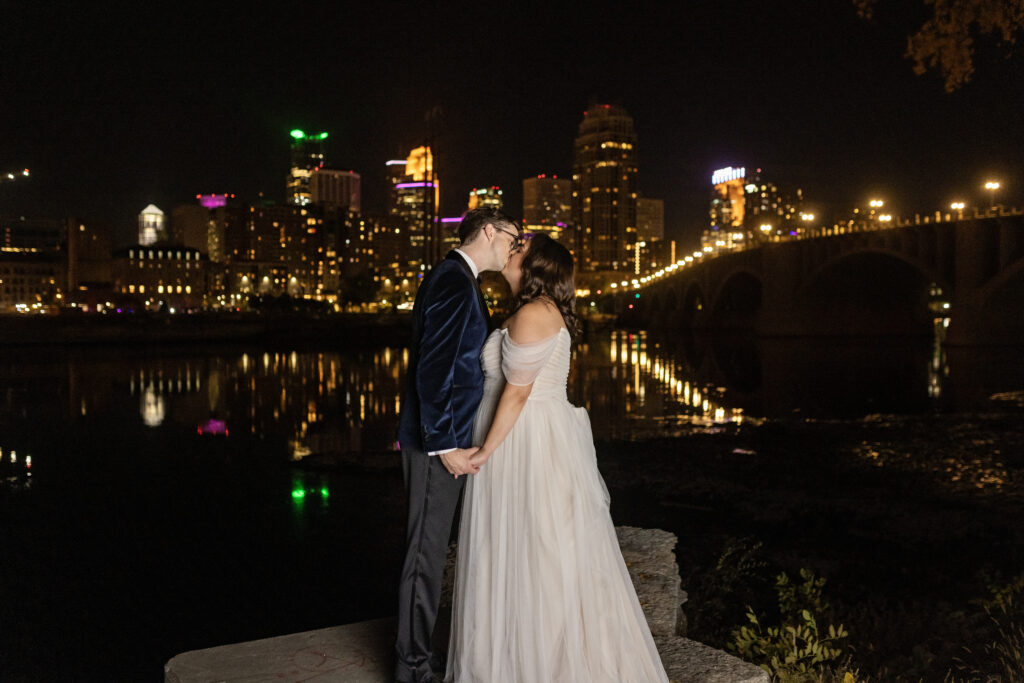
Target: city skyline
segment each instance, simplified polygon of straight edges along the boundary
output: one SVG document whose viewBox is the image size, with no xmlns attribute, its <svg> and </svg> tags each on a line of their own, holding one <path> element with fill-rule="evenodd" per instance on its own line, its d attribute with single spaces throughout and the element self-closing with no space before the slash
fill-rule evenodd
<svg viewBox="0 0 1024 683">
<path fill-rule="evenodd" d="M 919 23 L 915 11 L 879 7 L 872 23 L 858 18 L 853 4 L 796 3 L 767 12 L 756 3 L 689 9 L 685 15 L 643 7 L 609 19 L 551 8 L 539 15 L 507 9 L 465 16 L 395 5 L 394 22 L 382 27 L 370 8 L 345 9 L 345 17 L 325 17 L 322 23 L 291 15 L 236 16 L 228 9 L 211 8 L 200 14 L 134 8 L 121 13 L 73 5 L 58 13 L 27 6 L 16 7 L 2 29 L 2 83 L 13 104 L 0 112 L 0 165 L 33 170 L 31 178 L 0 187 L 0 213 L 110 220 L 117 226 L 117 242 L 126 244 L 139 210 L 150 203 L 168 210 L 201 193 L 230 192 L 250 202 L 260 194 L 284 202 L 283 174 L 288 171 L 288 130 L 331 131 L 324 145 L 332 167 L 361 173 L 365 212 L 383 211 L 388 187 L 383 164 L 432 138 L 445 186 L 440 215 L 459 215 L 471 187 L 501 186 L 510 211 L 522 212 L 521 180 L 543 174 L 571 175 L 572 141 L 582 112 L 593 100 L 622 105 L 636 121 L 640 194 L 665 200 L 666 238 L 694 244 L 705 226 L 710 172 L 728 166 L 762 167 L 774 178 L 800 187 L 822 215 L 841 212 L 878 195 L 903 216 L 945 208 L 953 200 L 980 202 L 987 197 L 980 187 L 989 176 L 1003 179 L 1002 202 L 1020 196 L 1024 133 L 1010 123 L 1024 116 L 1019 55 L 1002 59 L 981 50 L 975 79 L 960 91 L 947 95 L 937 74 L 915 76 L 903 53 L 906 37 Z M 416 44 L 417 35 L 445 37 Z M 287 66 L 307 64 L 293 74 Z"/>
</svg>

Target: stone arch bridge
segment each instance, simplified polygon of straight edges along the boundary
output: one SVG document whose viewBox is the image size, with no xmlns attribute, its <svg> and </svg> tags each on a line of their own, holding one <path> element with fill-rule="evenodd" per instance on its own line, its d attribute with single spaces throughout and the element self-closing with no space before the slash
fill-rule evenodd
<svg viewBox="0 0 1024 683">
<path fill-rule="evenodd" d="M 776 243 L 710 258 L 680 269 L 637 290 L 620 291 L 618 297 L 623 321 L 652 329 L 667 328 L 711 331 L 750 330 L 761 336 L 912 334 L 929 332 L 936 317 L 949 317 L 946 343 L 955 345 L 1024 344 L 1024 214 L 928 223 Z"/>
</svg>

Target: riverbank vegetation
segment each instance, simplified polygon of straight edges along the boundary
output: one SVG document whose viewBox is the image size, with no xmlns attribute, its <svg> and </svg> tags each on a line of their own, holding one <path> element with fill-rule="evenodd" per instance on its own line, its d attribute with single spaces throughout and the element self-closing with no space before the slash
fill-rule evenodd
<svg viewBox="0 0 1024 683">
<path fill-rule="evenodd" d="M 1007 681 L 1024 679 L 1021 587 L 1024 583 L 1024 515 L 1024 430 L 1018 403 L 994 402 L 991 411 L 972 415 L 876 416 L 854 421 L 778 420 L 761 425 L 696 431 L 686 437 L 599 445 L 599 459 L 611 491 L 616 522 L 660 526 L 677 533 L 690 637 L 723 649 L 732 647 L 752 661 L 770 665 L 773 653 L 784 666 L 773 668 L 778 680 L 853 681 Z M 801 607 L 780 595 L 782 574 L 790 585 L 810 586 Z M 837 652 L 814 663 L 805 649 L 816 642 Z M 793 669 L 801 660 L 811 664 L 804 673 Z M 847 635 L 833 638 L 828 625 Z M 823 578 L 819 602 L 814 587 Z M 784 633 L 792 647 L 781 647 Z"/>
</svg>

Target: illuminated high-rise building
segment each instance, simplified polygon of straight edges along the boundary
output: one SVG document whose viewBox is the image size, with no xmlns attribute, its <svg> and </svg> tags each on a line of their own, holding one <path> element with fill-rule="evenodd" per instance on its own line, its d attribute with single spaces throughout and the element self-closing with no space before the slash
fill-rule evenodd
<svg viewBox="0 0 1024 683">
<path fill-rule="evenodd" d="M 405 177 L 406 159 L 393 159 L 386 162 L 388 189 L 387 216 L 400 216 L 402 208 L 401 204 L 398 199 L 398 191 L 397 186 L 403 183 Z"/>
<path fill-rule="evenodd" d="M 361 211 L 361 178 L 360 174 L 350 171 L 322 168 L 315 168 L 310 179 L 311 202 L 330 209 L 350 211 L 358 215 Z"/>
<path fill-rule="evenodd" d="M 229 219 L 225 237 L 225 255 L 227 266 L 225 288 L 228 292 L 247 294 L 253 293 L 279 295 L 286 293 L 294 297 L 312 298 L 322 295 L 322 271 L 324 258 L 323 219 L 316 207 L 305 208 L 292 205 L 248 206 L 242 217 L 225 212 L 224 218 Z M 233 219 L 243 218 L 240 224 Z"/>
<path fill-rule="evenodd" d="M 139 245 L 150 245 L 167 238 L 166 231 L 166 218 L 164 212 L 154 205 L 150 203 L 139 215 Z"/>
<path fill-rule="evenodd" d="M 575 248 L 572 238 L 571 222 L 572 218 L 572 181 L 567 178 L 560 178 L 556 175 L 541 174 L 535 177 L 527 178 L 522 181 L 523 193 L 523 222 L 525 230 L 531 232 L 545 232 L 571 249 Z"/>
<path fill-rule="evenodd" d="M 389 215 L 402 219 L 410 240 L 413 258 L 422 262 L 427 256 L 428 238 L 433 237 L 439 206 L 439 181 L 435 172 L 433 155 L 429 147 L 421 146 L 412 150 L 405 161 L 404 169 L 397 161 L 388 161 L 388 174 L 391 181 Z M 399 175 L 400 167 L 403 172 Z"/>
<path fill-rule="evenodd" d="M 467 204 L 467 210 L 473 210 L 477 208 L 488 207 L 499 209 L 503 209 L 504 204 L 503 199 L 503 191 L 497 186 L 493 186 L 488 188 L 474 188 L 470 191 Z"/>
<path fill-rule="evenodd" d="M 324 132 L 307 135 L 303 130 L 295 129 L 290 132 L 291 139 L 290 148 L 291 168 L 286 182 L 288 203 L 303 206 L 312 203 L 311 177 L 315 170 L 323 168 L 325 164 L 324 147 L 323 141 L 328 137 L 328 133 Z"/>
<path fill-rule="evenodd" d="M 791 195 L 781 192 L 776 184 L 763 178 L 760 167 L 750 174 L 745 167 L 727 167 L 715 171 L 712 176 L 713 189 L 709 213 L 709 226 L 702 235 L 702 247 L 711 251 L 729 250 L 789 235 L 793 228 L 802 204 L 802 191 L 798 189 Z"/>
<path fill-rule="evenodd" d="M 650 242 L 664 239 L 664 200 L 641 197 L 637 199 L 637 234 L 640 241 Z"/>
<path fill-rule="evenodd" d="M 585 111 L 575 142 L 573 173 L 573 220 L 577 229 L 577 257 L 583 270 L 626 270 L 633 268 L 633 254 L 636 237 L 637 169 L 636 160 L 636 137 L 632 118 L 622 107 L 606 104 L 593 104 Z"/>
</svg>

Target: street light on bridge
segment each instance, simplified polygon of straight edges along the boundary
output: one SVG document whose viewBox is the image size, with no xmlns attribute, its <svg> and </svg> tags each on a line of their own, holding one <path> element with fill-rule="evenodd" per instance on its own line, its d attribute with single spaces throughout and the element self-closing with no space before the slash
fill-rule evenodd
<svg viewBox="0 0 1024 683">
<path fill-rule="evenodd" d="M 985 183 L 984 188 L 989 191 L 990 195 L 990 202 L 992 207 L 995 207 L 994 197 L 995 193 L 1001 186 L 1000 182 L 992 180 Z"/>
<path fill-rule="evenodd" d="M 958 218 L 963 219 L 963 211 L 965 208 L 965 203 L 961 201 L 955 201 L 950 204 L 950 209 L 958 212 Z"/>
<path fill-rule="evenodd" d="M 873 208 L 880 208 L 885 205 L 883 200 L 875 199 L 869 200 L 869 206 Z"/>
</svg>

